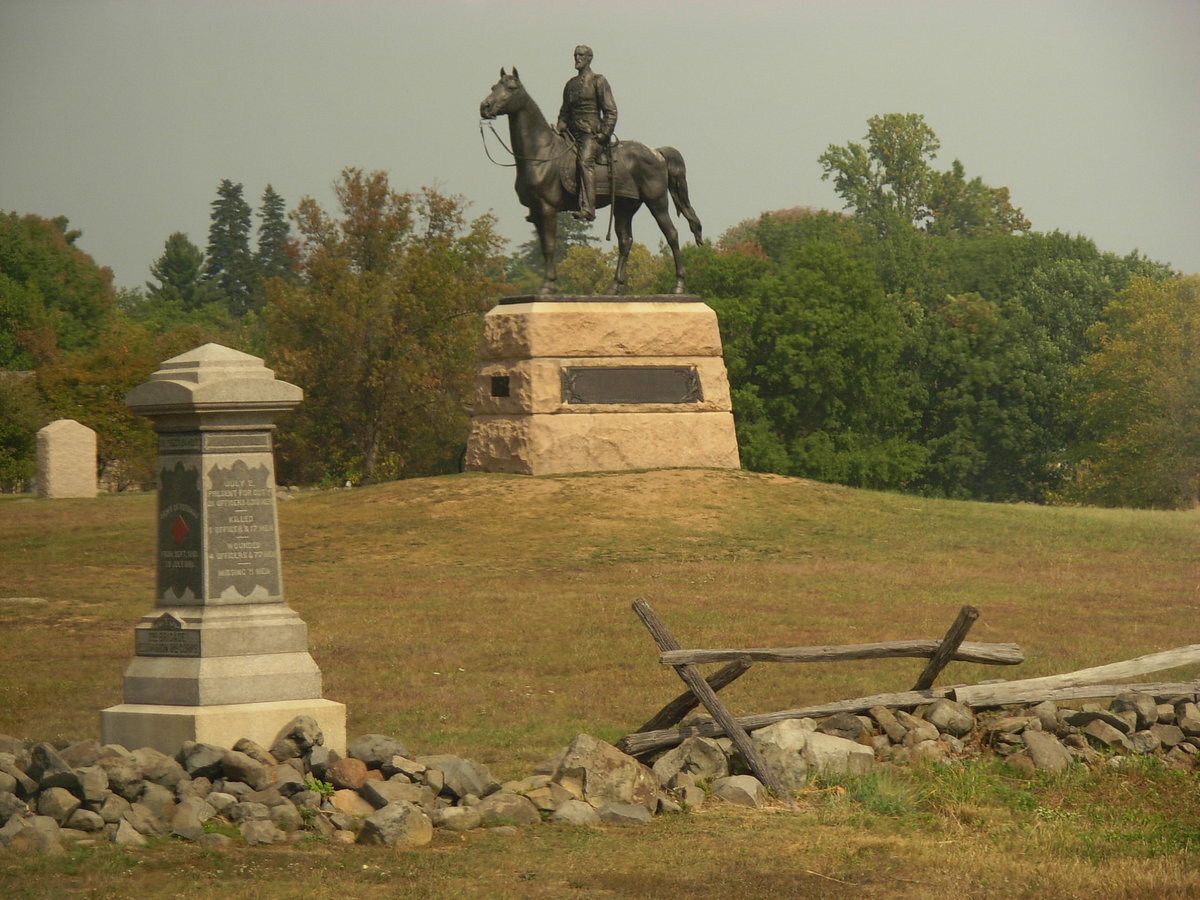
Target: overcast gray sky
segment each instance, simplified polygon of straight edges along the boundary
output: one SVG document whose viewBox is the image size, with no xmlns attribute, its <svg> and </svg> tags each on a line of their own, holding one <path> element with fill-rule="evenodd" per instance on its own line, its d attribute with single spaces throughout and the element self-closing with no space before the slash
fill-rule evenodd
<svg viewBox="0 0 1200 900">
<path fill-rule="evenodd" d="M 1196 0 L 756 0 L 441 0 L 0 0 L 0 209 L 68 218 L 85 233 L 78 245 L 115 271 L 119 286 L 141 285 L 170 232 L 183 231 L 204 248 L 211 202 L 222 177 L 243 183 L 252 207 L 270 182 L 292 208 L 303 194 L 332 206 L 331 184 L 346 165 L 386 170 L 398 190 L 432 186 L 470 199 L 472 213 L 495 212 L 502 233 L 518 242 L 531 235 L 512 189 L 512 172 L 487 162 L 478 137 L 478 106 L 503 66 L 514 66 L 547 116 L 555 116 L 576 43 L 589 43 L 617 98 L 620 137 L 679 147 L 687 161 L 692 200 L 710 237 L 762 211 L 801 205 L 839 209 L 841 205 L 816 161 L 828 144 L 863 139 L 869 116 L 891 112 L 922 113 L 943 143 L 936 165 L 947 169 L 955 158 L 991 186 L 1007 186 L 1036 229 L 1086 234 L 1105 250 L 1142 253 L 1188 272 L 1200 272 L 1200 7 Z M 644 212 L 634 221 L 635 237 L 657 248 L 658 231 Z"/>
</svg>

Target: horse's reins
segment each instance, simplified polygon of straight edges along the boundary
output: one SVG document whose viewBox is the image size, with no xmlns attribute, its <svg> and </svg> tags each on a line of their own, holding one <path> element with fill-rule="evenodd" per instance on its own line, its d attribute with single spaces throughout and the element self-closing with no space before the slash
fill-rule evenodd
<svg viewBox="0 0 1200 900">
<path fill-rule="evenodd" d="M 485 152 L 488 158 L 493 164 L 503 167 L 516 167 L 519 162 L 525 162 L 544 163 L 557 161 L 575 150 L 574 140 L 568 139 L 567 149 L 557 155 L 547 158 L 519 157 L 503 140 L 489 120 L 480 120 L 480 133 Z M 483 128 L 485 122 L 497 141 L 516 162 L 510 163 L 497 162 L 491 155 L 486 143 L 486 138 Z"/>
<path fill-rule="evenodd" d="M 569 153 L 577 153 L 577 145 L 573 137 L 566 135 L 567 149 L 561 153 L 548 158 L 520 157 L 506 144 L 496 130 L 490 120 L 481 119 L 479 125 L 481 140 L 487 158 L 494 164 L 501 167 L 515 167 L 521 162 L 547 163 L 557 161 Z M 610 214 L 606 239 L 611 242 L 612 229 L 615 212 L 615 180 L 613 152 L 617 139 L 613 136 L 609 139 L 607 167 L 609 171 L 610 185 Z M 488 149 L 484 132 L 485 122 L 497 141 L 514 159 L 514 163 L 503 163 L 495 160 Z"/>
</svg>

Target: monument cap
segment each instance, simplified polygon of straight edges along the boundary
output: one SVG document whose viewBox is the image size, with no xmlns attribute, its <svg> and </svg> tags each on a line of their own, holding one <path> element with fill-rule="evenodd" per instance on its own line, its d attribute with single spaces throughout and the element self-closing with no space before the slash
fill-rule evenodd
<svg viewBox="0 0 1200 900">
<path fill-rule="evenodd" d="M 165 361 L 149 380 L 127 392 L 125 399 L 126 405 L 139 414 L 151 416 L 161 413 L 244 407 L 248 404 L 256 410 L 272 409 L 281 411 L 292 408 L 303 399 L 303 391 L 299 387 L 276 379 L 273 371 L 264 365 L 261 358 L 215 343 L 209 343 Z"/>
</svg>

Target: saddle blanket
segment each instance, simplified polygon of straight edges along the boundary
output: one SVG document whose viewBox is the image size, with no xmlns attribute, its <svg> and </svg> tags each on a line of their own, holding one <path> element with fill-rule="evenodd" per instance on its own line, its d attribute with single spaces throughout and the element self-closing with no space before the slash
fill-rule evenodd
<svg viewBox="0 0 1200 900">
<path fill-rule="evenodd" d="M 616 182 L 615 196 L 637 200 L 639 196 L 636 184 L 630 172 L 627 158 L 621 143 L 614 148 L 606 149 L 599 157 L 594 168 L 596 201 L 598 205 L 605 203 L 614 195 L 610 182 L 609 156 L 614 157 L 612 167 L 612 177 Z M 562 156 L 558 164 L 560 179 L 565 191 L 572 195 L 578 195 L 577 156 L 573 152 Z"/>
</svg>

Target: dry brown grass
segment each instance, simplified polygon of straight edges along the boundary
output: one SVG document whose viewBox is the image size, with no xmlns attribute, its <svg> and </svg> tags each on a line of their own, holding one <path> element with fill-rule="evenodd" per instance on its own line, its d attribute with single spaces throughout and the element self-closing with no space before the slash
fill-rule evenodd
<svg viewBox="0 0 1200 900">
<path fill-rule="evenodd" d="M 522 775 L 581 730 L 614 740 L 682 689 L 628 607 L 639 595 L 648 598 L 685 646 L 774 646 L 940 636 L 963 602 L 983 611 L 971 639 L 1021 642 L 1028 660 L 1015 670 L 953 664 L 943 681 L 1032 676 L 1106 662 L 1196 641 L 1200 515 L 940 502 L 740 472 L 675 470 L 546 478 L 464 475 L 305 495 L 280 504 L 286 596 L 309 625 L 311 648 L 325 675 L 326 695 L 348 703 L 352 730 L 394 733 L 420 752 L 459 752 L 488 763 L 502 777 Z M 1195 843 L 1186 836 L 1135 861 L 1115 850 L 1124 831 L 1093 845 L 1071 837 L 1072 821 L 1040 818 L 1001 799 L 916 804 L 905 816 L 868 815 L 857 801 L 831 804 L 816 796 L 796 814 L 748 814 L 727 807 L 663 821 L 636 833 L 536 829 L 511 840 L 482 834 L 440 839 L 428 850 L 401 854 L 320 846 L 213 857 L 178 846 L 131 858 L 103 854 L 50 869 L 79 893 L 150 896 L 229 894 L 231 889 L 264 896 L 339 893 L 349 896 L 694 896 L 702 893 L 848 896 L 866 891 L 889 897 L 952 892 L 964 896 L 1182 896 L 1198 892 Z M 96 736 L 98 709 L 120 702 L 120 676 L 132 651 L 132 626 L 152 605 L 154 500 L 148 495 L 78 501 L 0 500 L 0 598 L 37 597 L 41 604 L 0 602 L 0 732 L 44 740 Z M 923 664 L 917 659 L 854 664 L 758 667 L 722 694 L 739 714 L 908 687 Z M 50 884 L 23 863 L 21 889 L 40 897 Z M 1181 822 L 1165 798 L 1150 812 Z"/>
</svg>

